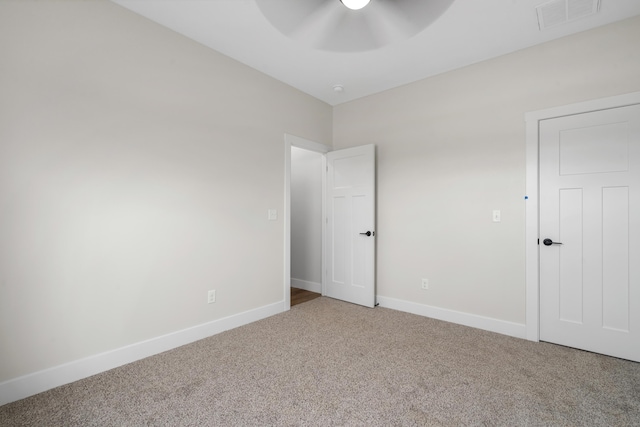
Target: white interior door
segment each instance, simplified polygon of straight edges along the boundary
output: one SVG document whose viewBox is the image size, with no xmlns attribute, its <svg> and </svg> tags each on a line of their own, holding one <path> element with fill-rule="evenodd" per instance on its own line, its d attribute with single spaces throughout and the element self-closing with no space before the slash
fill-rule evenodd
<svg viewBox="0 0 640 427">
<path fill-rule="evenodd" d="M 640 362 L 640 104 L 540 121 L 540 208 L 540 339 L 546 341 Z"/>
<path fill-rule="evenodd" d="M 375 145 L 367 145 L 327 153 L 327 177 L 326 204 L 327 208 L 326 249 L 326 281 L 324 295 L 334 298 L 373 308 L 375 304 Z"/>
</svg>

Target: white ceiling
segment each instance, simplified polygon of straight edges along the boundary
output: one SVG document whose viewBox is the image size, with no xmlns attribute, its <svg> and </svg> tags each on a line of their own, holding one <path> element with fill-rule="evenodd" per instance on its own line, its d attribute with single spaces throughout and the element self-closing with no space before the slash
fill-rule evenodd
<svg viewBox="0 0 640 427">
<path fill-rule="evenodd" d="M 601 0 L 599 13 L 545 29 L 539 29 L 536 7 L 549 0 L 457 0 L 433 23 L 424 30 L 406 40 L 393 42 L 375 50 L 354 53 L 330 52 L 309 47 L 300 41 L 289 38 L 274 28 L 261 12 L 255 0 L 111 0 L 120 5 L 332 105 L 336 105 L 408 83 L 575 33 L 607 24 L 640 14 L 640 0 Z M 342 93 L 335 92 L 332 86 L 340 84 L 345 88 Z"/>
</svg>

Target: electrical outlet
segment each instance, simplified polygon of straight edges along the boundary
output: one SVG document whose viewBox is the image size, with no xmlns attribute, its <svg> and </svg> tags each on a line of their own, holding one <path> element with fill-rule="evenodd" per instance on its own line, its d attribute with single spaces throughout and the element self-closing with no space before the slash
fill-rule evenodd
<svg viewBox="0 0 640 427">
<path fill-rule="evenodd" d="M 213 290 L 209 290 L 208 292 L 208 296 L 207 301 L 208 304 L 215 303 L 216 298 L 215 293 L 217 291 Z"/>
<path fill-rule="evenodd" d="M 423 278 L 422 280 L 421 287 L 424 290 L 428 290 L 429 288 L 429 282 L 427 278 Z"/>
</svg>

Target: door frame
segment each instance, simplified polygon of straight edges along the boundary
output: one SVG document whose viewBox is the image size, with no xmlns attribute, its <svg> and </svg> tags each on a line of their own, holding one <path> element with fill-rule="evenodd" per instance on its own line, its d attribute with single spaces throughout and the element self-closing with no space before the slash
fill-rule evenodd
<svg viewBox="0 0 640 427">
<path fill-rule="evenodd" d="M 291 148 L 295 147 L 323 154 L 321 170 L 322 176 L 322 218 L 326 218 L 326 202 L 325 204 L 326 186 L 326 154 L 333 149 L 330 146 L 293 135 L 285 133 L 284 138 L 285 163 L 284 202 L 284 282 L 283 286 L 284 298 L 283 312 L 290 310 L 291 304 L 290 298 L 291 278 Z M 325 290 L 325 235 L 326 223 L 323 219 L 322 224 L 322 257 L 321 261 L 322 271 L 322 293 L 324 296 Z"/>
<path fill-rule="evenodd" d="M 539 341 L 540 302 L 539 295 L 540 290 L 539 271 L 540 266 L 539 259 L 539 137 L 540 121 L 555 118 L 633 105 L 640 104 L 640 91 L 627 94 L 620 95 L 525 113 L 526 131 L 526 168 L 525 223 L 525 286 L 526 310 L 526 339 L 533 341 Z"/>
</svg>

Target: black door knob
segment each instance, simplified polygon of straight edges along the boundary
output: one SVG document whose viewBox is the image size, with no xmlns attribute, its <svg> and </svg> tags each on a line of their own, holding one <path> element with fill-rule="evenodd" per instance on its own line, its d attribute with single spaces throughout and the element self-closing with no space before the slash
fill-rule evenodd
<svg viewBox="0 0 640 427">
<path fill-rule="evenodd" d="M 543 244 L 546 246 L 557 245 L 562 245 L 562 243 L 558 242 L 553 242 L 551 239 L 547 238 L 543 240 Z"/>
<path fill-rule="evenodd" d="M 369 237 L 370 236 L 373 234 L 371 231 L 368 231 L 364 233 L 358 233 L 361 235 L 365 235 Z"/>
</svg>

